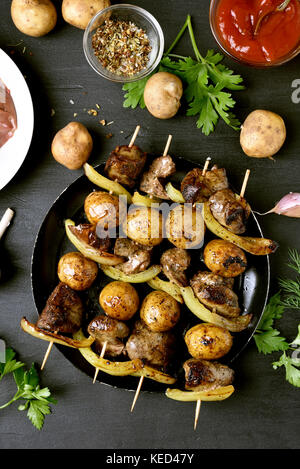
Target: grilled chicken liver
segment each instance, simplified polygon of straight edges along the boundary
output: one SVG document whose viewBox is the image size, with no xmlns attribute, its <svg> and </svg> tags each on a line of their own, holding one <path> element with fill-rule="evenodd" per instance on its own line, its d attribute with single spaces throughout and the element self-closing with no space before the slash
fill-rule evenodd
<svg viewBox="0 0 300 469">
<path fill-rule="evenodd" d="M 144 271 L 150 265 L 152 249 L 146 246 L 138 244 L 131 240 L 127 238 L 117 238 L 114 249 L 114 254 L 120 256 L 127 258 L 128 260 L 125 262 L 116 266 L 116 268 L 122 271 L 127 275 L 136 273 Z"/>
<path fill-rule="evenodd" d="M 216 220 L 222 225 L 232 232 L 236 234 L 241 234 L 245 232 L 246 228 L 245 224 L 250 214 L 250 209 L 244 198 L 237 199 L 233 191 L 226 189 L 219 190 L 212 195 L 209 199 L 210 208 L 213 215 Z"/>
<path fill-rule="evenodd" d="M 65 333 L 75 333 L 81 326 L 84 308 L 81 300 L 77 293 L 64 283 L 60 282 L 50 295 L 42 312 L 37 322 L 38 327 L 52 332 Z"/>
<path fill-rule="evenodd" d="M 188 390 L 197 391 L 203 391 L 215 389 L 219 387 L 230 385 L 233 381 L 234 377 L 234 371 L 230 368 L 217 362 L 197 359 L 192 358 L 186 361 L 183 366 L 185 373 L 186 382 L 184 387 Z"/>
<path fill-rule="evenodd" d="M 175 337 L 173 333 L 169 331 L 165 332 L 154 332 L 147 328 L 147 326 L 140 320 L 135 323 L 134 329 L 127 341 L 126 348 L 127 353 L 130 359 L 136 359 L 138 358 L 152 365 L 162 367 L 166 367 L 168 363 L 172 358 L 175 352 Z"/>
<path fill-rule="evenodd" d="M 175 164 L 170 156 L 166 155 L 154 159 L 148 170 L 142 176 L 140 186 L 140 190 L 150 195 L 158 197 L 162 199 L 170 199 L 166 192 L 164 188 L 164 179 L 176 172 L 176 168 Z"/>
<path fill-rule="evenodd" d="M 186 202 L 191 203 L 199 202 L 203 202 L 207 201 L 210 196 L 215 192 L 222 189 L 228 188 L 228 182 L 225 169 L 223 168 L 219 169 L 215 164 L 211 170 L 206 172 L 205 176 L 202 175 L 202 170 L 199 168 L 195 168 L 188 173 L 182 181 L 181 186 L 181 191 L 184 198 Z"/>
<path fill-rule="evenodd" d="M 226 317 L 235 317 L 239 316 L 241 310 L 239 308 L 237 295 L 232 290 L 234 278 L 224 278 L 218 275 L 208 272 L 199 272 L 191 279 L 190 283 L 193 290 L 199 301 L 211 309 L 215 309 L 220 314 Z"/>
<path fill-rule="evenodd" d="M 98 238 L 96 231 L 96 225 L 90 224 L 80 224 L 75 226 L 69 225 L 68 227 L 71 232 L 80 240 L 86 244 L 100 251 L 108 251 L 110 247 L 110 241 L 109 237 L 103 238 Z"/>
<path fill-rule="evenodd" d="M 106 355 L 114 357 L 121 355 L 124 352 L 125 346 L 121 339 L 123 339 L 129 335 L 130 331 L 127 325 L 123 322 L 110 317 L 103 314 L 96 317 L 89 323 L 88 330 L 89 334 L 96 339 L 94 344 L 97 353 L 101 354 L 102 348 L 105 342 L 107 342 L 106 349 Z"/>
<path fill-rule="evenodd" d="M 110 179 L 118 182 L 131 188 L 134 187 L 137 178 L 140 174 L 144 167 L 147 158 L 147 154 L 142 151 L 138 146 L 134 145 L 131 147 L 123 145 L 124 146 L 118 146 L 110 155 L 106 163 L 105 168 L 105 172 Z"/>
<path fill-rule="evenodd" d="M 171 248 L 163 253 L 160 260 L 165 276 L 172 282 L 176 284 L 181 287 L 184 287 L 188 285 L 188 281 L 185 272 L 185 270 L 189 267 L 191 259 L 189 255 L 186 250 L 177 248 Z"/>
</svg>

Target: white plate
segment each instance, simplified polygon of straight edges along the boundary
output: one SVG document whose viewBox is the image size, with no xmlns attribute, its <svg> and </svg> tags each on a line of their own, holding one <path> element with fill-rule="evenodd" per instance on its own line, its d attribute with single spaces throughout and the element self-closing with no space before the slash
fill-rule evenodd
<svg viewBox="0 0 300 469">
<path fill-rule="evenodd" d="M 17 117 L 17 128 L 12 138 L 7 141 L 0 149 L 0 190 L 13 178 L 21 166 L 27 154 L 31 142 L 34 123 L 34 117 L 32 99 L 26 82 L 22 74 L 18 68 L 8 55 L 4 51 L 0 49 L 0 77 L 6 86 L 10 91 L 15 106 Z"/>
</svg>

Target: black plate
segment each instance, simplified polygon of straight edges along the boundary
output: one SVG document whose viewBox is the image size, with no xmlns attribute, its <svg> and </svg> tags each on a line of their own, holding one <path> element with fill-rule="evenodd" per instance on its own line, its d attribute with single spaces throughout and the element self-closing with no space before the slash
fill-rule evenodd
<svg viewBox="0 0 300 469">
<path fill-rule="evenodd" d="M 44 308 L 47 298 L 58 283 L 57 272 L 57 265 L 60 257 L 65 253 L 75 250 L 65 235 L 64 222 L 65 218 L 71 218 L 77 223 L 84 221 L 83 203 L 86 196 L 96 188 L 84 174 L 62 192 L 51 207 L 42 224 L 36 239 L 32 260 L 32 291 L 38 314 Z M 252 313 L 253 317 L 251 323 L 247 329 L 234 335 L 234 344 L 229 354 L 224 358 L 223 363 L 231 363 L 247 345 L 256 329 L 267 300 L 270 280 L 270 268 L 268 256 L 253 256 L 247 253 L 248 267 L 245 273 L 236 279 L 234 290 L 239 294 L 240 306 L 244 314 Z M 181 322 L 177 327 L 178 339 L 178 359 L 175 363 L 175 368 L 172 373 L 179 369 L 177 385 L 183 387 L 183 376 L 181 363 L 189 357 L 183 338 L 183 334 L 186 329 L 200 322 L 187 308 L 182 307 Z M 113 280 L 106 278 L 101 271 L 93 287 L 83 294 L 87 307 L 88 315 L 87 320 L 101 311 L 98 301 L 99 293 L 103 286 Z M 95 370 L 89 363 L 84 360 L 79 351 L 60 345 L 56 345 L 68 360 L 92 378 Z M 97 379 L 101 382 L 113 386 L 129 390 L 135 390 L 137 385 L 137 377 L 116 377 L 100 372 Z M 185 174 L 198 164 L 176 157 L 176 178 L 179 182 Z M 256 217 L 251 213 L 247 229 L 247 235 L 259 237 L 263 235 Z M 149 379 L 144 381 L 143 391 L 164 391 L 166 387 Z M 205 268 L 201 260 L 202 250 L 197 250 L 198 255 L 193 254 L 194 269 Z M 151 290 L 146 284 L 136 285 L 141 299 Z M 207 231 L 205 237 L 205 243 L 214 237 Z M 102 164 L 96 168 L 99 172 L 103 171 L 104 165 Z M 167 240 L 164 246 L 172 247 Z"/>
</svg>

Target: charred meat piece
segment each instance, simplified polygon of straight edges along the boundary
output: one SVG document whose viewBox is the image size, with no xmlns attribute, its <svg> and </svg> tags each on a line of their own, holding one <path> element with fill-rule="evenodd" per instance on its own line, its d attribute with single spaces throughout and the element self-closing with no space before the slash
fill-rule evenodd
<svg viewBox="0 0 300 469">
<path fill-rule="evenodd" d="M 67 333 L 73 333 L 80 329 L 83 315 L 83 304 L 77 293 L 64 283 L 60 282 L 50 295 L 42 312 L 37 322 L 38 327 L 52 332 Z"/>
<path fill-rule="evenodd" d="M 140 190 L 149 194 L 150 195 L 155 196 L 162 199 L 169 199 L 164 187 L 164 179 L 176 172 L 176 168 L 175 164 L 170 156 L 166 155 L 155 159 L 150 166 L 148 171 L 145 172 L 142 176 L 140 186 Z"/>
<path fill-rule="evenodd" d="M 122 146 L 118 146 L 110 155 L 106 163 L 105 168 L 105 172 L 110 179 L 118 182 L 131 188 L 134 187 L 136 180 L 140 174 L 144 167 L 147 158 L 147 154 L 142 151 L 138 146 L 134 145 L 131 147 L 124 145 Z"/>
<path fill-rule="evenodd" d="M 186 250 L 177 248 L 171 248 L 163 253 L 160 260 L 165 276 L 172 282 L 176 284 L 180 287 L 185 287 L 189 284 L 186 276 L 185 271 L 189 266 L 191 261 L 190 255 L 188 254 Z"/>
<path fill-rule="evenodd" d="M 116 241 L 113 254 L 124 257 L 129 259 L 125 262 L 115 267 L 122 271 L 127 275 L 141 272 L 147 269 L 148 266 L 150 265 L 152 249 L 146 246 L 138 244 L 131 240 L 127 238 L 118 238 Z"/>
<path fill-rule="evenodd" d="M 110 241 L 109 237 L 103 238 L 98 238 L 96 231 L 96 225 L 90 224 L 80 224 L 76 226 L 69 225 L 68 228 L 76 237 L 87 245 L 92 247 L 100 251 L 108 251 L 110 247 Z"/>
<path fill-rule="evenodd" d="M 195 168 L 190 171 L 187 174 L 184 178 L 181 183 L 181 192 L 184 198 L 187 203 L 204 202 L 210 197 L 211 191 L 206 187 L 205 182 L 205 178 L 202 174 L 202 170 L 199 168 Z"/>
<path fill-rule="evenodd" d="M 185 377 L 186 381 L 185 386 L 186 390 L 199 391 L 203 391 L 215 389 L 219 387 L 226 386 L 232 384 L 234 377 L 234 371 L 229 367 L 216 362 L 198 359 L 189 359 L 184 363 L 183 367 L 185 371 Z"/>
<path fill-rule="evenodd" d="M 183 180 L 181 184 L 181 191 L 186 202 L 190 203 L 201 202 L 206 202 L 209 198 L 215 191 L 223 189 L 228 188 L 228 182 L 225 169 L 223 168 L 219 169 L 215 164 L 210 171 L 206 171 L 205 177 L 202 174 L 203 171 L 199 168 L 195 168 L 188 173 Z"/>
<path fill-rule="evenodd" d="M 206 172 L 205 179 L 205 184 L 212 194 L 213 193 L 220 190 L 228 188 L 228 181 L 226 173 L 226 171 L 224 168 L 220 168 L 219 169 L 217 165 L 214 165 L 211 169 L 211 170 Z"/>
<path fill-rule="evenodd" d="M 216 192 L 209 198 L 209 202 L 211 211 L 215 219 L 222 225 L 232 232 L 236 234 L 241 234 L 245 232 L 246 228 L 245 224 L 250 214 L 250 208 L 244 198 L 237 199 L 234 193 L 229 189 L 224 189 Z"/>
<path fill-rule="evenodd" d="M 238 304 L 238 297 L 232 290 L 233 283 L 231 278 L 226 278 L 207 272 L 198 272 L 192 279 L 190 282 L 192 288 L 199 301 L 211 309 L 215 309 L 220 314 L 226 317 L 238 317 L 241 311 Z"/>
<path fill-rule="evenodd" d="M 209 271 L 200 271 L 194 276 L 193 280 L 198 280 L 198 281 L 203 283 L 208 286 L 224 286 L 232 289 L 234 284 L 234 278 L 226 278 Z"/>
<path fill-rule="evenodd" d="M 129 335 L 130 331 L 127 325 L 123 322 L 110 317 L 106 315 L 102 314 L 94 318 L 90 323 L 88 327 L 88 331 L 90 335 L 96 339 L 94 344 L 97 353 L 101 354 L 102 348 L 105 342 L 107 342 L 106 349 L 106 355 L 113 357 L 119 356 L 124 352 L 125 346 L 121 339 L 123 339 Z"/>
<path fill-rule="evenodd" d="M 175 353 L 175 337 L 173 333 L 169 331 L 165 332 L 154 332 L 147 328 L 147 326 L 140 320 L 135 323 L 134 329 L 127 341 L 126 348 L 127 353 L 130 359 L 136 359 L 138 358 L 152 365 L 165 368 Z"/>
</svg>

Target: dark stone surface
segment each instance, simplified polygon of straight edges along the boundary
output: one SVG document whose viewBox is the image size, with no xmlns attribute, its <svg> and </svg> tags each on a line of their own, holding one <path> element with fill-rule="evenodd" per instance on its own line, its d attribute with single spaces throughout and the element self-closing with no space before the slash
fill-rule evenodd
<svg viewBox="0 0 300 469">
<path fill-rule="evenodd" d="M 215 163 L 226 166 L 232 183 L 239 187 L 247 167 L 252 170 L 246 196 L 255 210 L 265 212 L 288 191 L 299 191 L 300 148 L 299 118 L 300 104 L 292 104 L 292 81 L 300 77 L 299 66 L 300 58 L 282 67 L 265 71 L 246 67 L 227 60 L 228 64 L 243 75 L 247 89 L 236 94 L 238 115 L 242 119 L 254 108 L 265 108 L 279 113 L 286 119 L 288 138 L 276 161 L 249 159 L 241 151 L 238 134 L 220 122 L 212 136 L 206 137 L 196 128 L 194 118 L 186 118 L 182 112 L 174 119 L 167 121 L 154 120 L 146 111 L 122 109 L 122 86 L 101 79 L 86 63 L 82 49 L 82 32 L 60 21 L 53 33 L 40 39 L 26 37 L 16 30 L 10 18 L 9 0 L 0 2 L 0 46 L 10 54 L 25 75 L 33 97 L 36 123 L 31 149 L 18 174 L 0 194 L 0 214 L 9 206 L 16 211 L 16 216 L 2 243 L 1 261 L 4 265 L 5 279 L 0 285 L 0 336 L 18 351 L 20 358 L 29 364 L 34 361 L 40 364 L 47 345 L 24 334 L 17 325 L 24 314 L 34 321 L 36 313 L 31 293 L 30 279 L 31 257 L 34 239 L 45 214 L 59 193 L 81 173 L 69 171 L 55 162 L 50 153 L 50 142 L 55 132 L 74 118 L 73 114 L 91 130 L 96 144 L 91 159 L 93 164 L 103 161 L 113 146 L 126 143 L 137 123 L 143 125 L 138 143 L 146 150 L 157 154 L 162 151 L 168 133 L 173 133 L 172 154 L 203 162 L 209 154 Z M 44 429 L 40 432 L 34 429 L 26 417 L 13 406 L 2 411 L 0 417 L 0 448 L 160 448 L 296 448 L 299 443 L 299 391 L 285 381 L 284 370 L 273 371 L 271 364 L 279 355 L 265 356 L 258 354 L 252 342 L 235 363 L 236 376 L 236 394 L 226 402 L 203 404 L 197 432 L 193 431 L 194 405 L 170 401 L 162 395 L 141 394 L 133 415 L 129 410 L 134 394 L 99 384 L 93 385 L 89 378 L 77 370 L 54 348 L 42 377 L 42 384 L 50 386 L 59 401 L 51 416 L 47 417 Z M 151 11 L 163 26 L 167 45 L 174 38 L 188 12 L 192 15 L 200 48 L 203 52 L 216 45 L 210 31 L 208 20 L 208 1 L 187 0 L 183 3 L 176 0 L 165 1 L 131 1 Z M 286 266 L 288 247 L 300 248 L 298 220 L 270 215 L 260 220 L 265 233 L 279 242 L 281 247 L 272 258 L 272 292 L 277 291 L 276 278 L 291 273 Z M 299 316 L 295 311 L 286 313 L 280 324 L 281 333 L 292 340 L 296 334 Z M 13 392 L 13 384 L 7 378 L 0 386 L 0 402 Z M 84 109 L 94 108 L 97 102 L 102 107 L 98 118 L 89 116 Z M 179 47 L 183 54 L 192 53 L 186 37 Z M 114 123 L 103 128 L 97 121 L 103 118 Z M 113 139 L 107 140 L 104 135 L 113 132 Z M 51 118 L 51 109 L 56 111 Z"/>
</svg>

